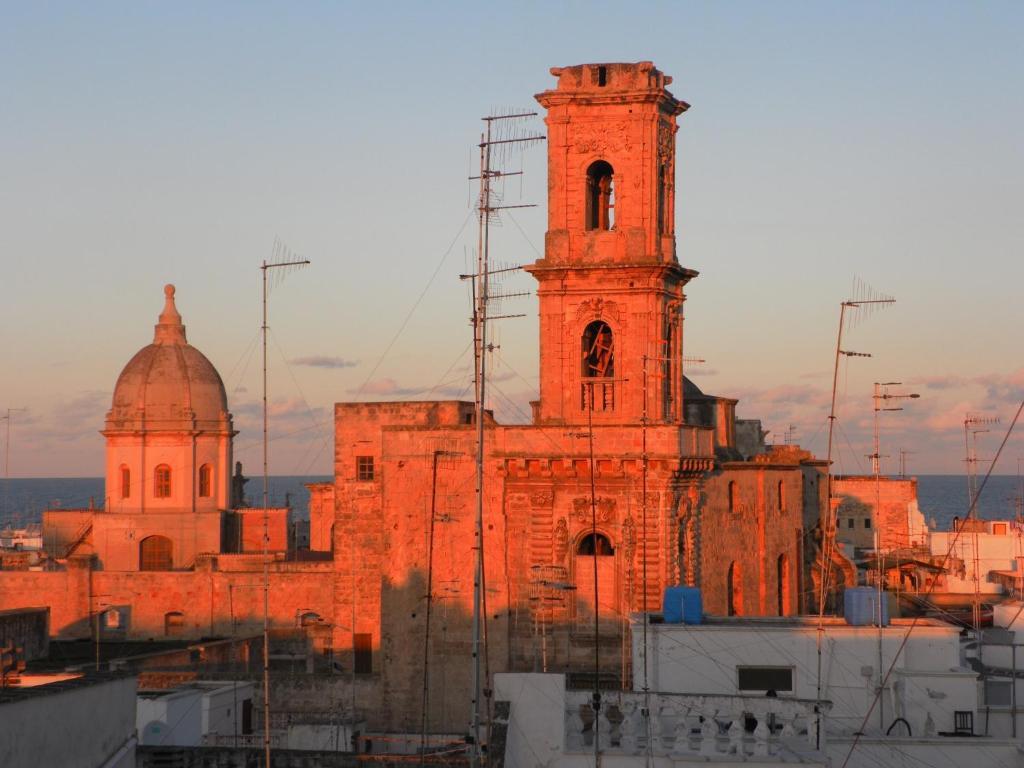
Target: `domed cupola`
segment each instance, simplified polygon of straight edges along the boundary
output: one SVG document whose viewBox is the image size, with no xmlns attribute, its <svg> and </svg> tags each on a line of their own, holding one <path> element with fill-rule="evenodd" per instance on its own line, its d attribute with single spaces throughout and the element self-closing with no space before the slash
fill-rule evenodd
<svg viewBox="0 0 1024 768">
<path fill-rule="evenodd" d="M 121 514 L 161 513 L 162 524 L 149 523 L 148 533 L 169 539 L 175 568 L 189 561 L 195 552 L 220 551 L 220 517 L 198 524 L 191 516 L 231 509 L 231 473 L 234 433 L 223 381 L 209 359 L 187 342 L 185 328 L 174 303 L 175 286 L 165 286 L 165 304 L 154 331 L 153 343 L 141 349 L 120 372 L 102 434 L 106 437 L 106 511 Z M 104 566 L 130 570 L 140 567 L 139 552 L 127 558 L 108 550 Z M 139 539 L 145 532 L 136 520 L 133 536 Z"/>
<path fill-rule="evenodd" d="M 164 287 L 165 305 L 155 328 L 153 343 L 141 349 L 127 364 L 118 378 L 114 391 L 111 409 L 107 415 L 105 432 L 144 430 L 148 432 L 171 431 L 231 431 L 232 427 L 225 389 L 221 378 L 213 365 L 199 350 L 187 343 L 185 327 L 175 305 L 175 286 L 168 285 Z"/>
</svg>

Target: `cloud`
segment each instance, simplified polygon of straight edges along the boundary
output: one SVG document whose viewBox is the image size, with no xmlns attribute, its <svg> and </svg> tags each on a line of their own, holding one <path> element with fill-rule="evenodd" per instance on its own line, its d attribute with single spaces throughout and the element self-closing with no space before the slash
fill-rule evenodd
<svg viewBox="0 0 1024 768">
<path fill-rule="evenodd" d="M 925 387 L 935 390 L 947 390 L 967 386 L 971 381 L 963 376 L 955 375 L 939 375 L 933 376 L 917 377 L 907 382 L 908 386 L 921 387 Z"/>
<path fill-rule="evenodd" d="M 351 394 L 359 394 L 384 396 L 401 397 L 426 392 L 425 388 L 404 387 L 399 385 L 393 378 L 386 377 L 379 379 L 369 381 L 360 387 L 347 390 Z"/>
<path fill-rule="evenodd" d="M 987 398 L 1001 403 L 1018 402 L 1024 397 L 1024 367 L 1008 374 L 988 374 L 974 378 L 974 382 L 985 388 Z"/>
<path fill-rule="evenodd" d="M 329 369 L 350 368 L 358 365 L 358 361 L 350 360 L 336 356 L 314 355 L 294 358 L 290 362 L 295 365 Z"/>
</svg>

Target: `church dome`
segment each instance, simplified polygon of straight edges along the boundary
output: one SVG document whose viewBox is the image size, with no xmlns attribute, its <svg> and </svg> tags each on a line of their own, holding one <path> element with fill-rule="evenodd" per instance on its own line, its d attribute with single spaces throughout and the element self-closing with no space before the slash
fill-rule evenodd
<svg viewBox="0 0 1024 768">
<path fill-rule="evenodd" d="M 111 409 L 107 416 L 106 431 L 135 430 L 157 431 L 204 430 L 231 430 L 231 417 L 227 409 L 227 396 L 221 377 L 210 361 L 198 350 L 187 343 L 185 329 L 175 305 L 175 286 L 167 285 L 164 290 L 165 305 L 155 329 L 153 343 L 141 349 L 127 364 L 118 378 L 114 391 Z"/>
</svg>

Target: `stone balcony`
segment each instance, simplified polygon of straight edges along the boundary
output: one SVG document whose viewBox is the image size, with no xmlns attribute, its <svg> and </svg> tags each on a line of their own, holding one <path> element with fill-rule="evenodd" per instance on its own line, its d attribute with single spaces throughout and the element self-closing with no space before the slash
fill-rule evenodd
<svg viewBox="0 0 1024 768">
<path fill-rule="evenodd" d="M 821 740 L 818 744 L 816 701 L 778 697 L 651 693 L 627 692 L 604 692 L 596 729 L 599 750 L 602 754 L 627 756 L 647 754 L 648 745 L 653 756 L 704 761 L 792 761 L 796 755 L 812 756 L 825 750 L 825 715 L 832 704 L 822 701 L 817 709 L 821 714 Z M 595 728 L 591 691 L 565 691 L 565 733 L 564 754 L 593 753 Z M 651 714 L 649 720 L 644 716 L 645 698 Z"/>
</svg>

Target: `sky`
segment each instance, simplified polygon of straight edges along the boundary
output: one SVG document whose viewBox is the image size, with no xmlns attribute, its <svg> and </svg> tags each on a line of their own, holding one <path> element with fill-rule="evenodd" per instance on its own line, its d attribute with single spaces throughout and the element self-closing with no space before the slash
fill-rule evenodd
<svg viewBox="0 0 1024 768">
<path fill-rule="evenodd" d="M 102 426 L 118 372 L 151 339 L 165 283 L 173 282 L 190 339 L 220 369 L 240 433 L 235 454 L 255 469 L 259 460 L 259 265 L 280 242 L 312 264 L 275 284 L 270 299 L 271 473 L 324 475 L 332 470 L 332 404 L 338 400 L 469 397 L 469 299 L 462 281 L 475 247 L 471 181 L 481 117 L 506 108 L 538 109 L 532 95 L 555 85 L 548 68 L 590 62 L 650 60 L 675 79 L 670 90 L 693 106 L 680 120 L 676 187 L 679 260 L 701 274 L 688 286 L 685 341 L 691 378 L 706 392 L 740 398 L 739 417 L 761 419 L 772 441 L 793 440 L 823 456 L 839 310 L 857 279 L 897 302 L 849 328 L 843 347 L 873 356 L 844 359 L 839 378 L 837 469 L 869 471 L 873 381 L 898 381 L 921 397 L 881 416 L 883 471 L 895 471 L 901 448 L 911 473 L 962 473 L 965 412 L 1001 420 L 977 437 L 979 457 L 992 459 L 1024 395 L 1024 362 L 1020 354 L 1024 163 L 1024 59 L 1018 54 L 1024 7 L 1017 2 L 778 2 L 266 3 L 3 3 L 0 7 L 0 211 L 0 417 L 10 408 L 10 477 L 102 475 Z M 492 403 L 502 420 L 523 421 L 537 384 L 536 298 L 508 301 L 506 311 L 527 317 L 500 323 Z M 492 240 L 495 263 L 513 265 L 536 260 L 544 241 L 546 176 L 542 145 L 512 160 L 525 176 L 504 191 L 507 200 L 539 205 L 506 215 Z M 1024 442 L 1014 431 L 995 471 L 1014 475 Z M 508 278 L 506 289 L 533 290 L 528 275 Z"/>
</svg>

